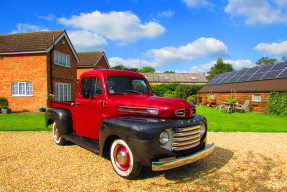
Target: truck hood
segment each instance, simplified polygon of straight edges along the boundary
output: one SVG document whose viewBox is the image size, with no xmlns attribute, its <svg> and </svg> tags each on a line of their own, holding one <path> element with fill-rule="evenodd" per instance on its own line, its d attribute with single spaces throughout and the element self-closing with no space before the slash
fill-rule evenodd
<svg viewBox="0 0 287 192">
<path fill-rule="evenodd" d="M 125 115 L 137 115 L 152 116 L 168 118 L 190 118 L 196 114 L 195 106 L 191 103 L 190 103 L 185 100 L 172 98 L 158 97 L 148 95 L 132 94 L 125 94 L 123 95 L 117 95 L 113 100 L 113 97 L 109 98 L 107 104 L 108 110 L 110 110 L 108 114 Z"/>
</svg>

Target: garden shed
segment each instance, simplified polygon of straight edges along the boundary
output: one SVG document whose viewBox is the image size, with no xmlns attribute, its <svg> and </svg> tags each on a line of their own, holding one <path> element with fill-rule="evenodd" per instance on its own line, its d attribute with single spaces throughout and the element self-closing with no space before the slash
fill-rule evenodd
<svg viewBox="0 0 287 192">
<path fill-rule="evenodd" d="M 250 109 L 256 112 L 265 112 L 265 108 L 268 101 L 268 97 L 271 92 L 287 92 L 287 61 L 270 65 L 258 66 L 247 69 L 243 69 L 238 71 L 228 72 L 221 74 L 216 75 L 213 79 L 204 86 L 198 93 L 198 103 L 204 105 L 207 103 L 208 98 L 213 98 L 216 102 L 216 104 L 225 104 L 230 96 L 234 94 L 235 98 L 239 103 L 243 104 L 247 100 L 251 100 L 249 105 Z"/>
</svg>

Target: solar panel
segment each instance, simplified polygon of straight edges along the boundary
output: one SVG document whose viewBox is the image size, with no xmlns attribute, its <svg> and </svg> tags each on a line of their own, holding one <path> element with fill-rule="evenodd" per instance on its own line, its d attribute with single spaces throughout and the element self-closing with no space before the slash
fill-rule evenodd
<svg viewBox="0 0 287 192">
<path fill-rule="evenodd" d="M 287 68 L 277 77 L 278 78 L 286 78 L 287 76 Z"/>
<path fill-rule="evenodd" d="M 269 71 L 267 74 L 266 72 L 266 76 L 265 74 L 261 79 L 261 80 L 268 79 L 274 79 L 284 70 L 277 70 L 275 71 Z"/>
<path fill-rule="evenodd" d="M 240 76 L 242 77 L 238 79 L 237 82 L 241 82 L 246 81 L 254 74 L 246 74 L 242 76 Z"/>
<path fill-rule="evenodd" d="M 279 63 L 275 64 L 275 65 L 272 69 L 273 71 L 277 70 L 281 70 L 286 68 L 287 66 L 287 62 L 283 62 Z"/>
<path fill-rule="evenodd" d="M 252 68 L 239 70 L 239 71 L 228 72 L 221 74 L 215 76 L 207 85 L 220 84 L 231 83 L 240 82 L 253 81 L 269 79 L 283 78 L 287 78 L 287 61 L 285 62 L 277 63 L 277 64 L 261 66 L 257 66 Z"/>
<path fill-rule="evenodd" d="M 261 72 L 263 73 L 257 73 L 252 75 L 248 80 L 249 81 L 260 80 L 262 77 L 263 76 L 267 73 L 265 72 Z"/>
</svg>

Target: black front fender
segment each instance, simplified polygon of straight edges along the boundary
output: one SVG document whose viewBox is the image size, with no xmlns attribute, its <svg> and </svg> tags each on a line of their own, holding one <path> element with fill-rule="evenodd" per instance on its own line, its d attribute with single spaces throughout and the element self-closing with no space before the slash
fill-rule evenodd
<svg viewBox="0 0 287 192">
<path fill-rule="evenodd" d="M 160 146 L 159 139 L 159 135 L 165 130 L 171 128 L 179 127 L 183 127 L 202 122 L 206 123 L 205 117 L 201 116 L 197 116 L 193 118 L 187 119 L 170 119 L 156 118 L 146 117 L 124 116 L 116 116 L 103 120 L 101 125 L 99 133 L 100 155 L 102 156 L 105 149 L 106 142 L 110 137 L 114 137 L 123 139 L 129 146 L 134 154 L 134 158 L 144 166 L 151 166 L 151 160 L 155 158 L 172 156 L 176 155 L 173 152 Z M 203 137 L 202 141 L 205 139 Z"/>
</svg>

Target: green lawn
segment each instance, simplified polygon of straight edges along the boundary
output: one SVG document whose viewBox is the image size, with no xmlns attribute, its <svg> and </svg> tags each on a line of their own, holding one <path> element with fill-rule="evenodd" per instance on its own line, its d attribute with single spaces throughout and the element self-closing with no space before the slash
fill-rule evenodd
<svg viewBox="0 0 287 192">
<path fill-rule="evenodd" d="M 0 131 L 42 131 L 46 130 L 45 123 L 45 118 L 44 114 L 23 113 L 12 113 L 10 114 L 0 114 Z"/>
<path fill-rule="evenodd" d="M 215 108 L 211 108 L 204 106 L 197 106 L 197 114 L 205 116 L 207 118 L 209 131 L 220 132 L 287 132 L 287 117 L 284 117 L 272 115 L 267 115 L 259 113 L 254 113 L 252 112 L 248 113 L 240 112 L 227 114 L 225 111 L 219 114 L 219 110 Z M 10 114 L 0 114 L 0 131 L 46 131 L 44 114 L 20 113 L 14 113 Z"/>
<path fill-rule="evenodd" d="M 197 114 L 205 116 L 207 118 L 209 131 L 220 132 L 287 132 L 287 117 L 278 116 L 274 115 L 266 115 L 262 113 L 256 113 L 252 112 L 248 113 L 242 112 L 231 113 L 227 114 L 226 111 L 219 114 L 219 108 L 212 108 L 204 106 L 197 106 Z"/>
</svg>

